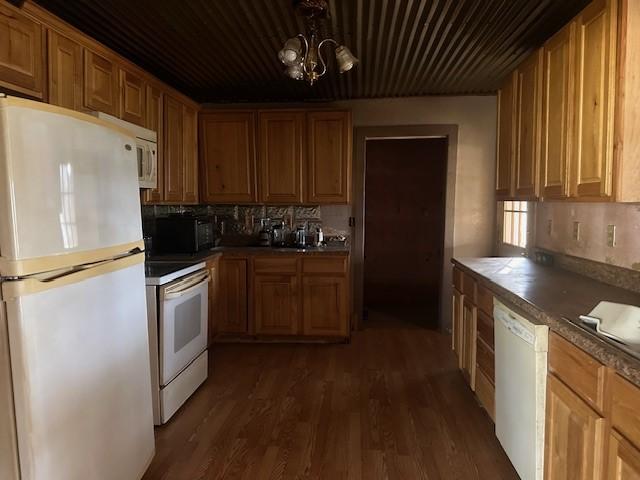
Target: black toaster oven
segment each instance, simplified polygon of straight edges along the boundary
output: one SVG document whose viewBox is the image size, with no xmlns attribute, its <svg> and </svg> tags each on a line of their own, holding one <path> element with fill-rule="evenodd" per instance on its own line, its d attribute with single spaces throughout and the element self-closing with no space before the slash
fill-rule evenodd
<svg viewBox="0 0 640 480">
<path fill-rule="evenodd" d="M 153 239 L 154 249 L 157 253 L 188 254 L 192 254 L 215 247 L 215 232 L 213 218 L 202 216 L 173 215 L 165 217 L 160 217 L 156 219 L 155 235 Z"/>
</svg>

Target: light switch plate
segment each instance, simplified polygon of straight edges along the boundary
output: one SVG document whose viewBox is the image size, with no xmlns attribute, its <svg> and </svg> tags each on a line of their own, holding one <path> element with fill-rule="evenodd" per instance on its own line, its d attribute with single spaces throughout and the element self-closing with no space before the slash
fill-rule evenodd
<svg viewBox="0 0 640 480">
<path fill-rule="evenodd" d="M 610 247 L 615 247 L 616 245 L 616 226 L 611 224 L 607 226 L 607 245 Z"/>
<path fill-rule="evenodd" d="M 581 227 L 581 223 L 576 221 L 574 222 L 573 223 L 573 238 L 575 241 L 579 241 L 580 239 Z"/>
</svg>

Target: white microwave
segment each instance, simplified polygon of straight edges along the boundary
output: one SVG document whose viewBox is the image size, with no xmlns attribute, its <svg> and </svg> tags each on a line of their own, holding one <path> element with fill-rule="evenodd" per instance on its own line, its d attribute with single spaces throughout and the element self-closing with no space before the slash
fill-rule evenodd
<svg viewBox="0 0 640 480">
<path fill-rule="evenodd" d="M 116 124 L 130 131 L 135 135 L 136 139 L 137 164 L 139 188 L 157 188 L 157 147 L 157 133 L 153 131 L 115 117 L 102 112 L 92 112 L 93 115 L 108 122 Z"/>
</svg>

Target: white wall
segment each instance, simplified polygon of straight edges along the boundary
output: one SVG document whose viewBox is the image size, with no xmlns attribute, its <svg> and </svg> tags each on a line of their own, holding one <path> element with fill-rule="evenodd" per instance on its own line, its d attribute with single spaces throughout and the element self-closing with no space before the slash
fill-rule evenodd
<svg viewBox="0 0 640 480">
<path fill-rule="evenodd" d="M 640 270 L 640 205 L 636 204 L 541 202 L 537 205 L 536 246 L 574 256 L 636 270 Z M 614 248 L 607 245 L 607 225 L 616 225 L 617 244 Z M 576 241 L 573 237 L 573 222 L 580 222 L 580 238 Z M 548 228 L 548 221 L 552 222 L 551 233 Z"/>
<path fill-rule="evenodd" d="M 454 124 L 458 126 L 458 136 L 454 236 L 454 256 L 460 257 L 471 256 L 487 256 L 493 254 L 493 245 L 496 204 L 494 194 L 496 126 L 496 96 L 460 96 L 454 97 L 437 96 L 433 97 L 421 97 L 354 100 L 336 103 L 336 106 L 352 109 L 354 127 L 369 126 Z"/>
</svg>

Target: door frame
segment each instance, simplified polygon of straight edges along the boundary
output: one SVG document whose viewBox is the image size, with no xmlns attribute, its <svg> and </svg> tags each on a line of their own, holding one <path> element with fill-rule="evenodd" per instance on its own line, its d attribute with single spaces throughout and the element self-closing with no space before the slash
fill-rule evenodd
<svg viewBox="0 0 640 480">
<path fill-rule="evenodd" d="M 352 238 L 351 266 L 353 274 L 353 330 L 362 328 L 362 314 L 364 310 L 363 294 L 364 288 L 365 200 L 366 150 L 367 140 L 447 138 L 448 142 L 445 195 L 445 217 L 442 274 L 441 278 L 438 326 L 441 331 L 446 330 L 451 322 L 451 312 L 445 306 L 449 305 L 452 292 L 452 271 L 448 261 L 453 255 L 456 168 L 457 158 L 458 126 L 453 124 L 436 124 L 430 125 L 355 127 L 353 175 L 353 214 L 355 218 L 355 226 Z"/>
</svg>

